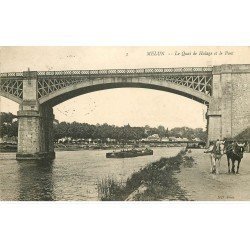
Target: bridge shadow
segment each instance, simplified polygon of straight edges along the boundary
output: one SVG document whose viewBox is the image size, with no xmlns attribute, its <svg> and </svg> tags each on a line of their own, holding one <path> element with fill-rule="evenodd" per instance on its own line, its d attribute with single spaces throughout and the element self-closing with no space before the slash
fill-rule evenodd
<svg viewBox="0 0 250 250">
<path fill-rule="evenodd" d="M 19 169 L 18 173 L 19 177 L 19 200 L 24 201 L 51 201 L 55 200 L 53 186 L 53 162 L 48 160 L 40 161 L 32 161 L 18 161 Z"/>
</svg>

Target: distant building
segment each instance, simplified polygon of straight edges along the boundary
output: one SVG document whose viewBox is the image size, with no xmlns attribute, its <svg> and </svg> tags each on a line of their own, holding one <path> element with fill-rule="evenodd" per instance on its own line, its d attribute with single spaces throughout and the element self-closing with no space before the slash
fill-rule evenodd
<svg viewBox="0 0 250 250">
<path fill-rule="evenodd" d="M 177 141 L 177 138 L 172 136 L 168 138 L 170 139 L 168 140 L 173 141 Z"/>
<path fill-rule="evenodd" d="M 179 137 L 169 137 L 170 142 L 171 141 L 178 142 L 185 142 L 189 141 L 189 139 L 184 137 L 185 138 Z"/>
<path fill-rule="evenodd" d="M 161 141 L 161 140 L 158 134 L 154 134 L 150 136 L 148 136 L 146 140 L 149 141 L 156 142 Z"/>
<path fill-rule="evenodd" d="M 167 137 L 162 137 L 161 140 L 163 142 L 168 142 L 169 140 L 169 138 Z"/>
</svg>

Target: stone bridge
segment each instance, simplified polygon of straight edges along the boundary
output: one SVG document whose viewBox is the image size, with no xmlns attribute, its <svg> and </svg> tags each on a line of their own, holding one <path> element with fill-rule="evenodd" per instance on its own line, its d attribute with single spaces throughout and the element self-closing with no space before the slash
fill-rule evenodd
<svg viewBox="0 0 250 250">
<path fill-rule="evenodd" d="M 181 95 L 201 103 L 207 105 L 208 109 L 207 113 L 208 135 L 209 140 L 221 139 L 225 137 L 233 137 L 245 129 L 250 123 L 249 107 L 250 65 L 225 65 L 210 67 L 176 68 L 121 69 L 101 70 L 81 70 L 59 71 L 32 71 L 9 73 L 1 73 L 0 78 L 0 95 L 12 100 L 20 104 L 18 115 L 19 122 L 18 135 L 18 148 L 17 159 L 28 159 L 49 157 L 52 158 L 55 156 L 53 142 L 53 106 L 65 101 L 76 96 L 95 91 L 114 88 L 130 87 L 141 88 L 147 88 L 165 91 Z"/>
</svg>

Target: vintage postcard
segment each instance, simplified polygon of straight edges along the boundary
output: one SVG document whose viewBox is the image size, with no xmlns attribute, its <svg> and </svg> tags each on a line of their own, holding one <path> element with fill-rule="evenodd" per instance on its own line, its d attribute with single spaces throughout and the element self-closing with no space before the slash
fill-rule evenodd
<svg viewBox="0 0 250 250">
<path fill-rule="evenodd" d="M 7 201 L 222 201 L 233 201 L 250 200 L 250 108 L 250 47 L 0 47 L 0 201 Z"/>
</svg>

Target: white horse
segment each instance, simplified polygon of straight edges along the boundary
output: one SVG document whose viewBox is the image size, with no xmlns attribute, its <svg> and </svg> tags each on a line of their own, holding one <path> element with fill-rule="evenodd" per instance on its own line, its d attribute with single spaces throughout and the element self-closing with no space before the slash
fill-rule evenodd
<svg viewBox="0 0 250 250">
<path fill-rule="evenodd" d="M 211 163 L 211 173 L 214 173 L 219 174 L 220 164 L 221 159 L 224 153 L 225 153 L 224 148 L 224 142 L 222 141 L 217 140 L 215 144 L 211 145 L 204 153 L 210 153 Z"/>
</svg>

